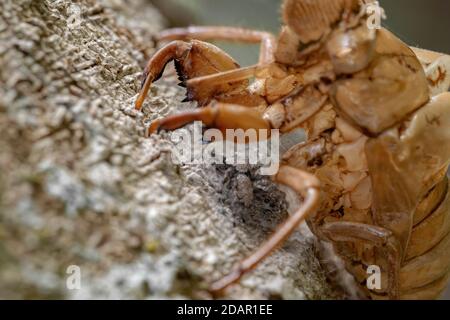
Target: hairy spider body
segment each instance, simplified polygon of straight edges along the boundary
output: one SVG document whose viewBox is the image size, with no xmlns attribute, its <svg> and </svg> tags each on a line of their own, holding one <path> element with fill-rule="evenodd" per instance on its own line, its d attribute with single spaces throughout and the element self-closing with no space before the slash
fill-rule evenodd
<svg viewBox="0 0 450 320">
<path fill-rule="evenodd" d="M 382 270 L 382 286 L 366 293 L 376 299 L 426 299 L 438 297 L 447 285 L 450 268 L 450 195 L 446 173 L 450 160 L 450 68 L 450 56 L 409 47 L 387 30 L 368 28 L 368 15 L 358 0 L 285 0 L 283 7 L 284 26 L 278 38 L 264 32 L 224 27 L 197 27 L 167 30 L 160 35 L 160 41 L 173 40 L 154 55 L 146 68 L 143 86 L 135 108 L 140 109 L 151 83 L 159 78 L 167 62 L 174 60 L 183 86 L 187 87 L 187 100 L 196 100 L 201 108 L 155 121 L 149 128 L 149 135 L 160 129 L 172 130 L 196 120 L 202 120 L 206 126 L 222 129 L 279 129 L 282 134 L 301 128 L 307 133 L 307 141 L 296 144 L 283 155 L 279 172 L 273 179 L 292 188 L 303 198 L 303 204 L 256 253 L 240 263 L 236 270 L 213 285 L 210 291 L 219 292 L 238 280 L 281 244 L 304 219 L 319 239 L 332 242 L 337 253 L 344 259 L 347 268 L 364 288 L 367 280 L 367 268 L 375 264 Z M 243 69 L 228 55 L 216 47 L 203 41 L 212 39 L 230 40 L 262 43 L 259 64 Z"/>
</svg>

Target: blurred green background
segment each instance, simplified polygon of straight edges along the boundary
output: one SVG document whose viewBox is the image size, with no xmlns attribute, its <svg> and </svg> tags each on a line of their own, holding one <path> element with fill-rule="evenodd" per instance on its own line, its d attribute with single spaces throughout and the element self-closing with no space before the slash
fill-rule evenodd
<svg viewBox="0 0 450 320">
<path fill-rule="evenodd" d="M 171 26 L 202 25 L 224 25 L 248 27 L 277 33 L 280 27 L 280 5 L 283 0 L 151 0 L 167 17 Z M 450 53 L 450 0 L 380 0 L 381 5 L 385 8 L 387 19 L 383 22 L 384 26 L 393 31 L 408 44 L 437 51 Z M 239 61 L 243 65 L 253 64 L 257 59 L 258 46 L 243 46 L 218 43 L 219 46 L 223 48 Z"/>
</svg>

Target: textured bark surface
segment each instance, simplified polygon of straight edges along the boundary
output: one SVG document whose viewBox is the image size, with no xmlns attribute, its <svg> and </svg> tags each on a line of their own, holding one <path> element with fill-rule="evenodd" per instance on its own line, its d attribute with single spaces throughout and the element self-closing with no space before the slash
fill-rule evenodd
<svg viewBox="0 0 450 320">
<path fill-rule="evenodd" d="M 132 107 L 138 89 L 143 65 L 154 50 L 151 36 L 164 25 L 164 20 L 147 1 L 103 0 L 64 1 L 60 0 L 2 0 L 0 7 L 0 298 L 210 298 L 204 289 L 209 282 L 218 278 L 261 243 L 287 214 L 285 195 L 267 178 L 255 176 L 253 168 L 218 166 L 179 166 L 172 163 L 170 153 L 172 146 L 166 134 L 146 139 L 142 136 L 144 125 L 156 117 L 193 106 L 180 103 L 185 92 L 176 87 L 176 77 L 170 75 L 153 88 L 142 113 L 133 112 Z M 229 298 L 330 298 L 338 295 L 326 281 L 325 272 L 316 257 L 314 241 L 306 230 L 298 232 L 277 252 L 229 292 Z M 81 290 L 66 289 L 67 267 L 74 264 L 81 268 Z"/>
</svg>

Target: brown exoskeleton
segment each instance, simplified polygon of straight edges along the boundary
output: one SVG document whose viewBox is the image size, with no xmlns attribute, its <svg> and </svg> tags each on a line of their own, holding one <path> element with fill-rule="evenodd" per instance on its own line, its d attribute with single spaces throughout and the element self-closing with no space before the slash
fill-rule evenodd
<svg viewBox="0 0 450 320">
<path fill-rule="evenodd" d="M 213 285 L 211 290 L 217 293 L 237 281 L 284 241 L 300 223 L 306 219 L 312 231 L 321 239 L 332 242 L 336 251 L 344 260 L 347 268 L 363 286 L 366 281 L 368 266 L 377 265 L 382 271 L 382 287 L 369 293 L 372 298 L 413 299 L 438 297 L 448 282 L 450 266 L 450 195 L 446 173 L 450 158 L 450 56 L 409 47 L 385 29 L 371 29 L 367 23 L 368 15 L 358 0 L 285 0 L 283 6 L 284 25 L 278 38 L 264 32 L 224 27 L 194 27 L 163 31 L 159 37 L 160 41 L 172 40 L 151 58 L 145 71 L 143 86 L 135 107 L 140 110 L 150 85 L 160 77 L 166 64 L 173 60 L 187 92 L 187 100 L 197 101 L 201 108 L 155 121 L 148 129 L 149 135 L 158 130 L 173 130 L 196 120 L 202 121 L 206 126 L 222 129 L 278 129 L 283 134 L 302 127 L 307 134 L 307 142 L 299 142 L 283 155 L 280 169 L 274 180 L 298 191 L 303 201 L 300 209 L 288 219 L 258 251 L 242 262 L 232 273 Z M 260 63 L 243 69 L 229 56 L 218 48 L 205 42 L 211 39 L 261 43 Z"/>
</svg>

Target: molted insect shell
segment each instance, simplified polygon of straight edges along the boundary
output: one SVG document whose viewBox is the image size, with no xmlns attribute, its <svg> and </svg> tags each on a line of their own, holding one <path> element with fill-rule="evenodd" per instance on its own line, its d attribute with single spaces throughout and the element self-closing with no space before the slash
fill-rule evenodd
<svg viewBox="0 0 450 320">
<path fill-rule="evenodd" d="M 427 80 L 422 66 L 414 54 L 412 50 L 386 30 L 382 29 L 377 32 L 377 38 L 375 46 L 375 58 L 369 66 L 356 74 L 351 78 L 336 81 L 331 90 L 331 98 L 335 106 L 344 113 L 356 124 L 360 127 L 375 135 L 380 133 L 401 120 L 410 113 L 427 103 L 430 97 Z"/>
<path fill-rule="evenodd" d="M 283 8 L 283 17 L 284 21 L 300 38 L 303 43 L 307 43 L 318 40 L 330 29 L 331 25 L 339 21 L 344 10 L 357 10 L 359 6 L 358 0 L 285 0 Z"/>
</svg>

